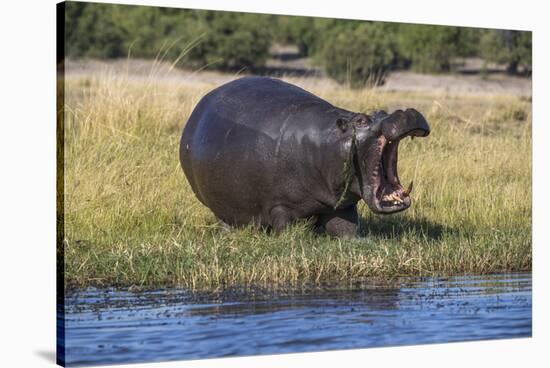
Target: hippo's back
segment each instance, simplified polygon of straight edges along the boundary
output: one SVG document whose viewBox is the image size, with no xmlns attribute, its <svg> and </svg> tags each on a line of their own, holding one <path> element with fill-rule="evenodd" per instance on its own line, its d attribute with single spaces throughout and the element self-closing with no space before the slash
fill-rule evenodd
<svg viewBox="0 0 550 368">
<path fill-rule="evenodd" d="M 304 183 L 300 182 L 302 159 L 316 159 L 307 153 L 300 153 L 310 145 L 319 144 L 321 131 L 335 120 L 330 118 L 343 112 L 327 102 L 300 88 L 276 79 L 261 77 L 245 77 L 220 86 L 203 97 L 192 113 L 184 129 L 180 144 L 180 161 L 186 176 L 193 190 L 201 202 L 211 209 L 217 217 L 230 224 L 246 224 L 252 222 L 269 225 L 269 209 L 280 201 L 290 201 L 303 195 L 300 191 Z"/>
</svg>

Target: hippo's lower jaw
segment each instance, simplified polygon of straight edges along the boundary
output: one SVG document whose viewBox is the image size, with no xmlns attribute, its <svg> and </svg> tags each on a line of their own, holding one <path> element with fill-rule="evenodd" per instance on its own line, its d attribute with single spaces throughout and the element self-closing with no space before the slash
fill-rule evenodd
<svg viewBox="0 0 550 368">
<path fill-rule="evenodd" d="M 379 137 L 378 142 L 379 152 L 380 152 L 378 165 L 372 173 L 369 188 L 371 192 L 368 195 L 367 203 L 372 211 L 379 214 L 390 214 L 402 211 L 410 207 L 411 203 L 410 193 L 412 190 L 412 181 L 405 190 L 399 180 L 397 169 L 398 147 L 400 140 L 405 137 L 426 136 L 429 132 L 418 129 L 414 129 L 390 140 L 384 136 Z"/>
</svg>

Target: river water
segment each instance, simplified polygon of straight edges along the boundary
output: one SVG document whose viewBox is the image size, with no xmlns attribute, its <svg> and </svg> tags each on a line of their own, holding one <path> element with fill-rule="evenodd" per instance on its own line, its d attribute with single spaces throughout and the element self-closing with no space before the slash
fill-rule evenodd
<svg viewBox="0 0 550 368">
<path fill-rule="evenodd" d="M 368 280 L 344 286 L 331 286 L 274 291 L 260 288 L 233 289 L 212 293 L 195 293 L 181 289 L 171 289 L 134 293 L 126 291 L 90 289 L 73 291 L 65 298 L 65 364 L 75 366 L 144 362 L 299 352 L 309 352 L 339 349 L 410 345 L 462 341 L 530 337 L 532 333 L 532 282 L 530 273 L 458 277 L 399 279 L 390 284 Z"/>
</svg>

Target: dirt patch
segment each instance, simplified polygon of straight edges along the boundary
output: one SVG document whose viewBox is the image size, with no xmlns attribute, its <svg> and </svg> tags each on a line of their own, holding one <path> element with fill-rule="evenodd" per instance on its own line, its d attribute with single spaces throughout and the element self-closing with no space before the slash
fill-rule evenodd
<svg viewBox="0 0 550 368">
<path fill-rule="evenodd" d="M 510 76 L 503 73 L 477 74 L 472 73 L 464 74 L 458 73 L 454 74 L 438 75 L 421 74 L 407 71 L 394 71 L 388 76 L 384 85 L 376 88 L 380 90 L 391 91 L 434 92 L 461 95 L 467 94 L 512 95 L 528 97 L 532 95 L 532 78 Z M 251 74 L 245 69 L 234 73 L 224 73 L 212 71 L 181 69 L 168 62 L 160 62 L 136 59 L 102 60 L 75 60 L 67 59 L 65 63 L 67 77 L 88 77 L 103 73 L 124 75 L 131 79 L 141 80 L 146 79 L 172 83 L 202 83 L 219 85 L 242 76 Z M 278 77 L 290 78 L 305 87 L 315 88 L 321 86 L 325 88 L 338 87 L 337 83 L 328 77 L 307 58 L 292 57 L 287 53 L 274 54 L 262 71 L 263 74 Z"/>
<path fill-rule="evenodd" d="M 521 96 L 531 96 L 532 92 L 532 82 L 530 78 L 509 76 L 505 75 L 495 74 L 485 77 L 478 75 L 462 75 L 458 74 L 446 75 L 432 75 L 398 71 L 390 74 L 384 85 L 378 88 L 382 90 L 409 91 L 431 91 L 444 92 L 452 94 L 496 94 L 500 95 L 507 94 Z"/>
</svg>

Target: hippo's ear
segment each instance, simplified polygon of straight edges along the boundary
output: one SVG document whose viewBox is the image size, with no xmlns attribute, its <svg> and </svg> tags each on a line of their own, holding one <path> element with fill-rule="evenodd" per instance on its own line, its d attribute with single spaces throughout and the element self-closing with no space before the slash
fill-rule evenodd
<svg viewBox="0 0 550 368">
<path fill-rule="evenodd" d="M 349 127 L 350 122 L 347 120 L 343 118 L 338 118 L 336 122 L 337 127 L 343 132 L 345 132 Z"/>
<path fill-rule="evenodd" d="M 380 111 L 376 111 L 372 116 L 372 120 L 376 121 L 374 122 L 380 121 L 387 117 L 388 115 L 388 113 L 387 112 L 383 110 L 378 110 Z"/>
</svg>

